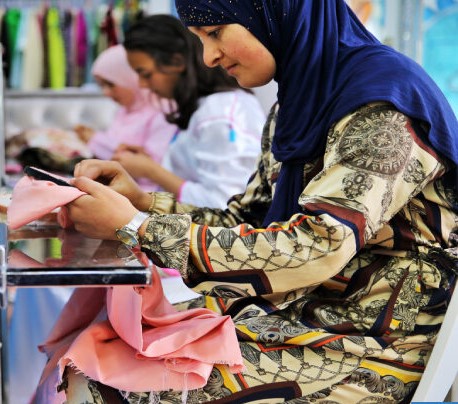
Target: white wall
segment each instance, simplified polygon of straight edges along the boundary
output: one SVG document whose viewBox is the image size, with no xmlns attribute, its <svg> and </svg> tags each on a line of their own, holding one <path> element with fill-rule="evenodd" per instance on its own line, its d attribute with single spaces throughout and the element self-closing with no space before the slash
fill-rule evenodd
<svg viewBox="0 0 458 404">
<path fill-rule="evenodd" d="M 153 14 L 167 14 L 171 13 L 171 1 L 174 1 L 172 0 L 149 0 L 148 13 Z"/>
</svg>

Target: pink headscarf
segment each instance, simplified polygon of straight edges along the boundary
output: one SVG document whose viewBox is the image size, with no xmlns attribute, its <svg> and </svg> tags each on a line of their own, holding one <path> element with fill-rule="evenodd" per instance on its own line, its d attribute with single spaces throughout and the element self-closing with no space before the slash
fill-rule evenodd
<svg viewBox="0 0 458 404">
<path fill-rule="evenodd" d="M 152 104 L 158 102 L 157 96 L 150 92 L 150 90 L 141 88 L 139 82 L 138 75 L 130 66 L 127 59 L 127 54 L 123 45 L 116 45 L 106 49 L 98 55 L 93 64 L 91 71 L 92 75 L 100 77 L 113 83 L 118 86 L 130 89 L 136 94 L 136 102 L 128 109 L 135 108 L 135 109 L 140 108 L 146 103 Z"/>
</svg>

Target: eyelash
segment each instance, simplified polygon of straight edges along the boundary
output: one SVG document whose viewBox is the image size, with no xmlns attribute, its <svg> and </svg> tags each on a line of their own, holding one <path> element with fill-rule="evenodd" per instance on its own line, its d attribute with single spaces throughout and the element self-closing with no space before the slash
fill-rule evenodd
<svg viewBox="0 0 458 404">
<path fill-rule="evenodd" d="M 214 39 L 216 39 L 218 36 L 220 32 L 220 28 L 216 29 L 207 33 L 208 36 Z"/>
</svg>

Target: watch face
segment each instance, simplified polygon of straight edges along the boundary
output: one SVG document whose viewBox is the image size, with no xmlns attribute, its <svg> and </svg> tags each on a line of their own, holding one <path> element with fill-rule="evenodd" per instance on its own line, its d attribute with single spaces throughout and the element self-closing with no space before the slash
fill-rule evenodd
<svg viewBox="0 0 458 404">
<path fill-rule="evenodd" d="M 127 231 L 124 229 L 120 229 L 116 230 L 116 235 L 120 241 L 127 245 L 131 247 L 135 247 L 139 244 L 138 240 L 135 234 L 132 233 L 132 231 Z"/>
</svg>

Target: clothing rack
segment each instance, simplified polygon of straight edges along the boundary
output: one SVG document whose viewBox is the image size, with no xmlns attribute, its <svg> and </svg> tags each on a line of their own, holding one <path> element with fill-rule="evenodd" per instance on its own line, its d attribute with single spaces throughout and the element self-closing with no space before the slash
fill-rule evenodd
<svg viewBox="0 0 458 404">
<path fill-rule="evenodd" d="M 64 7 L 87 8 L 92 8 L 101 4 L 110 5 L 114 7 L 118 7 L 123 6 L 127 8 L 135 5 L 142 2 L 141 0 L 43 0 L 39 1 L 35 0 L 3 0 L 0 6 L 7 7 L 30 8 L 34 8 L 42 6 L 47 7 Z"/>
<path fill-rule="evenodd" d="M 131 22 L 143 14 L 148 1 L 141 0 L 4 0 L 0 6 L 0 20 L 2 24 L 0 38 L 5 50 L 4 57 L 5 80 L 7 88 L 19 90 L 37 90 L 41 88 L 61 89 L 67 87 L 78 87 L 94 83 L 90 70 L 93 62 L 97 55 L 108 47 L 122 42 L 124 32 Z M 42 41 L 36 41 L 41 37 Z"/>
<path fill-rule="evenodd" d="M 4 186 L 5 168 L 5 140 L 6 136 L 5 114 L 4 104 L 5 92 L 5 87 L 4 78 L 1 69 L 0 71 L 0 186 Z M 3 49 L 0 43 L 0 66 L 4 65 L 3 64 Z"/>
</svg>

